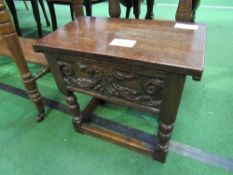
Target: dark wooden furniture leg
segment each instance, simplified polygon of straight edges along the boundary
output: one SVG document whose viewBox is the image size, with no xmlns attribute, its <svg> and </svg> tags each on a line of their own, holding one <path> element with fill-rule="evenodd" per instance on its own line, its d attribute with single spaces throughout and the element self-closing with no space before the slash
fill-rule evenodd
<svg viewBox="0 0 233 175">
<path fill-rule="evenodd" d="M 71 3 L 70 6 L 70 11 L 72 20 L 74 20 L 74 11 Z"/>
<path fill-rule="evenodd" d="M 44 14 L 47 26 L 50 26 L 50 23 L 47 15 L 46 12 L 44 4 L 44 1 L 43 0 L 39 0 L 40 5 L 42 9 L 43 13 Z"/>
<path fill-rule="evenodd" d="M 42 26 L 39 12 L 37 0 L 31 0 L 31 3 L 33 11 L 34 17 L 37 25 L 38 35 L 40 39 L 43 35 L 42 32 Z"/>
<path fill-rule="evenodd" d="M 133 0 L 133 9 L 134 15 L 136 19 L 139 19 L 140 11 L 140 0 Z"/>
<path fill-rule="evenodd" d="M 47 1 L 50 13 L 52 24 L 53 31 L 54 30 L 58 29 L 57 28 L 57 22 L 55 10 L 54 5 L 56 2 L 54 1 Z M 67 1 L 68 2 L 57 2 L 59 4 L 65 4 L 70 6 L 71 17 L 73 21 L 74 19 L 74 14 L 83 13 L 82 9 L 79 7 L 78 6 L 78 10 L 77 10 L 73 8 L 73 4 L 77 3 L 73 1 L 72 3 L 71 3 Z M 90 8 L 88 12 L 89 16 L 91 15 L 91 10 Z M 80 11 L 80 12 L 77 11 L 81 10 Z M 91 6 L 90 7 L 91 9 Z"/>
<path fill-rule="evenodd" d="M 14 21 L 15 26 L 18 36 L 21 36 L 21 31 L 19 26 L 18 17 L 16 11 L 15 5 L 13 0 L 5 0 L 5 2 L 6 2 L 11 13 Z"/>
<path fill-rule="evenodd" d="M 196 11 L 200 3 L 200 0 L 188 0 L 186 1 L 180 0 L 178 6 L 176 13 L 176 21 L 187 22 L 195 22 L 195 17 Z"/>
<path fill-rule="evenodd" d="M 57 29 L 57 26 L 56 15 L 53 2 L 49 1 L 47 1 L 48 3 L 48 5 L 50 13 L 52 24 L 53 31 Z"/>
<path fill-rule="evenodd" d="M 162 102 L 160 111 L 159 116 L 159 129 L 157 135 L 157 140 L 154 152 L 154 154 L 153 158 L 158 161 L 165 162 L 167 152 L 168 152 L 169 143 L 171 136 L 173 128 L 173 124 L 175 123 L 176 118 L 182 93 L 185 80 L 185 76 L 178 75 L 174 74 L 171 74 L 167 73 L 164 82 L 164 87 L 162 90 Z"/>
<path fill-rule="evenodd" d="M 73 117 L 72 122 L 74 127 L 76 131 L 82 133 L 81 126 L 82 122 L 80 114 L 80 109 L 79 105 L 77 101 L 77 99 L 73 92 L 69 91 L 68 91 L 66 95 L 67 95 L 66 101 L 70 110 L 71 114 Z"/>
<path fill-rule="evenodd" d="M 194 22 L 195 22 L 196 12 L 196 11 L 198 8 L 200 4 L 200 0 L 193 0 L 192 3 L 192 16 L 191 21 Z"/>
<path fill-rule="evenodd" d="M 29 10 L 27 3 L 27 1 L 25 0 L 23 0 L 24 4 L 26 8 L 26 10 Z"/>
<path fill-rule="evenodd" d="M 92 5 L 91 0 L 84 0 L 84 3 L 86 11 L 86 16 L 92 16 Z"/>
<path fill-rule="evenodd" d="M 146 1 L 147 5 L 147 12 L 145 18 L 146 19 L 153 19 L 154 15 L 153 11 L 154 7 L 154 0 L 148 0 Z"/>
<path fill-rule="evenodd" d="M 130 15 L 131 9 L 132 8 L 127 6 L 126 9 L 126 14 L 125 18 L 128 19 Z"/>
<path fill-rule="evenodd" d="M 125 18 L 127 18 L 128 19 L 130 15 L 131 9 L 133 5 L 131 0 L 128 0 L 124 2 L 126 7 L 126 14 Z"/>
<path fill-rule="evenodd" d="M 72 5 L 74 12 L 76 17 L 83 16 L 84 14 L 82 6 L 82 0 L 73 0 Z"/>
<path fill-rule="evenodd" d="M 53 67 L 51 67 L 51 71 L 53 72 L 57 72 L 57 74 L 54 74 L 54 78 L 57 84 L 62 85 L 58 87 L 60 88 L 59 89 L 66 97 L 66 101 L 70 110 L 70 114 L 72 115 L 72 122 L 74 127 L 77 132 L 82 132 L 81 129 L 81 125 L 82 123 L 80 113 L 80 108 L 76 97 L 73 92 L 67 89 L 63 81 L 61 81 L 62 76 L 63 78 L 63 74 L 65 75 L 69 74 L 68 75 L 73 73 L 71 69 L 68 68 L 70 67 L 63 65 L 65 66 L 60 67 L 57 65 Z M 51 54 L 46 54 L 47 57 L 52 58 L 48 60 L 48 61 L 50 65 L 52 64 L 56 64 L 56 61 Z M 78 15 L 77 13 L 76 15 Z"/>
<path fill-rule="evenodd" d="M 177 7 L 176 16 L 176 21 L 180 21 L 183 22 L 181 21 L 187 22 L 191 21 L 192 15 L 192 0 L 188 0 L 184 1 L 183 0 L 179 0 L 178 9 Z"/>
<path fill-rule="evenodd" d="M 28 67 L 23 54 L 22 49 L 20 46 L 19 40 L 16 33 L 15 32 L 14 27 L 11 22 L 10 19 L 9 13 L 6 11 L 5 6 L 2 2 L 1 0 L 0 3 L 0 33 L 5 42 L 13 57 L 16 63 L 16 65 L 19 71 L 25 87 L 27 90 L 30 98 L 34 103 L 39 113 L 36 117 L 36 119 L 38 122 L 43 120 L 44 118 L 44 106 L 41 95 L 40 94 L 37 88 L 36 84 L 35 79 L 32 75 Z"/>
<path fill-rule="evenodd" d="M 108 0 L 109 2 L 109 13 L 110 17 L 114 17 L 119 18 L 121 13 L 120 4 L 119 0 Z"/>
</svg>

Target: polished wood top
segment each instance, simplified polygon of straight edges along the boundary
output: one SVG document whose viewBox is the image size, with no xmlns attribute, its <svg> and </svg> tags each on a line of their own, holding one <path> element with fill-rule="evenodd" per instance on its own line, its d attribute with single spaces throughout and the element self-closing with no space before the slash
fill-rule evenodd
<svg viewBox="0 0 233 175">
<path fill-rule="evenodd" d="M 174 26 L 176 22 L 167 21 L 145 20 L 132 20 L 112 18 L 79 17 L 74 21 L 39 40 L 34 46 L 34 50 L 38 52 L 55 52 L 69 55 L 70 54 L 87 54 L 98 55 L 97 59 L 100 59 L 99 55 L 113 61 L 130 61 L 150 66 L 154 66 L 159 69 L 177 73 L 190 75 L 198 79 L 201 77 L 204 65 L 204 58 L 206 35 L 206 26 L 198 24 L 198 30 L 194 30 L 175 28 Z M 131 48 L 108 45 L 114 38 L 136 40 L 136 44 Z"/>
</svg>

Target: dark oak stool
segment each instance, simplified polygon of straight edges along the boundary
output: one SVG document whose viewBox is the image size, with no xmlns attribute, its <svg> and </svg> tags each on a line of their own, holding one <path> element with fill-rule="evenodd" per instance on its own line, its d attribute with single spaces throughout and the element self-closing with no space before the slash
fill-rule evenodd
<svg viewBox="0 0 233 175">
<path fill-rule="evenodd" d="M 186 76 L 192 76 L 196 81 L 201 79 L 204 66 L 204 57 L 206 37 L 206 25 L 182 24 L 177 24 L 176 22 L 149 20 L 133 20 L 113 18 L 102 18 L 78 17 L 76 20 L 41 39 L 34 46 L 34 50 L 45 54 L 59 89 L 63 93 L 67 96 L 66 100 L 73 116 L 73 125 L 76 130 L 81 133 L 86 133 L 103 138 L 107 139 L 113 142 L 150 155 L 156 160 L 164 162 L 169 148 L 169 143 L 176 118 L 181 98 Z M 97 121 L 93 117 L 92 113 L 98 104 L 106 101 L 113 102 L 122 105 L 138 109 L 147 112 L 158 115 L 159 125 L 157 136 L 150 138 L 145 138 L 143 134 L 138 132 L 132 132 L 131 128 L 122 132 L 110 131 L 112 126 L 101 122 L 96 122 L 92 126 L 92 120 Z M 74 94 L 76 91 L 94 96 L 83 112 L 80 112 L 79 105 Z M 99 128 L 98 123 L 103 123 Z"/>
</svg>

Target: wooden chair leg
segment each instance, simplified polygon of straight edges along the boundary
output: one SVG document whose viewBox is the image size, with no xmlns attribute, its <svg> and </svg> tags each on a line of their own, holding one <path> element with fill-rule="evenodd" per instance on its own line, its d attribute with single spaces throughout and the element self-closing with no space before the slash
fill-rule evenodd
<svg viewBox="0 0 233 175">
<path fill-rule="evenodd" d="M 176 21 L 185 22 L 190 22 L 192 18 L 192 0 L 188 0 L 184 1 L 183 0 L 179 0 L 178 9 L 177 7 L 176 16 Z"/>
<path fill-rule="evenodd" d="M 15 26 L 18 36 L 21 36 L 21 31 L 19 25 L 18 18 L 14 2 L 13 0 L 5 0 L 6 4 L 7 4 L 10 11 L 12 15 L 14 22 Z"/>
<path fill-rule="evenodd" d="M 26 0 L 23 0 L 24 4 L 26 8 L 26 10 L 29 10 L 28 5 Z"/>
<path fill-rule="evenodd" d="M 83 16 L 84 12 L 83 13 L 82 0 L 73 0 L 72 4 L 73 10 L 74 12 L 76 17 Z"/>
<path fill-rule="evenodd" d="M 131 7 L 126 7 L 126 14 L 125 18 L 128 19 L 130 15 Z"/>
<path fill-rule="evenodd" d="M 74 11 L 72 5 L 73 4 L 70 4 L 70 8 L 71 16 L 72 20 L 74 20 Z"/>
<path fill-rule="evenodd" d="M 139 19 L 140 11 L 140 0 L 133 0 L 133 7 L 134 15 L 136 19 Z"/>
<path fill-rule="evenodd" d="M 38 116 L 37 114 L 36 119 L 38 122 L 43 120 L 44 118 L 44 106 L 41 95 L 40 94 L 37 88 L 37 86 L 34 78 L 29 70 L 29 69 L 25 60 L 22 49 L 20 45 L 19 40 L 12 24 L 10 20 L 10 16 L 8 12 L 6 10 L 5 6 L 1 0 L 0 2 L 0 33 L 13 57 L 19 71 L 25 87 L 27 90 L 30 98 L 34 103 L 38 111 Z"/>
<path fill-rule="evenodd" d="M 125 0 L 120 2 L 126 7 L 126 13 L 125 18 L 128 19 L 130 15 L 131 9 L 133 5 L 133 1 L 131 0 Z"/>
<path fill-rule="evenodd" d="M 48 2 L 48 5 L 50 13 L 52 23 L 52 27 L 53 31 L 57 29 L 57 26 L 56 15 L 54 7 L 54 3 L 50 1 L 46 1 Z"/>
<path fill-rule="evenodd" d="M 43 12 L 43 14 L 44 14 L 47 26 L 50 26 L 50 23 L 45 9 L 44 2 L 43 0 L 39 0 L 39 3 Z"/>
<path fill-rule="evenodd" d="M 31 3 L 33 11 L 34 17 L 36 21 L 38 33 L 38 36 L 41 38 L 43 36 L 42 31 L 42 26 L 41 22 L 40 15 L 38 7 L 38 3 L 37 0 L 31 0 Z"/>
<path fill-rule="evenodd" d="M 92 16 L 92 5 L 91 0 L 84 0 L 84 3 L 86 11 L 86 16 Z"/>
<path fill-rule="evenodd" d="M 119 0 L 109 0 L 109 14 L 111 17 L 115 17 L 119 18 L 121 13 L 120 4 Z"/>
<path fill-rule="evenodd" d="M 198 8 L 200 4 L 200 0 L 192 0 L 192 15 L 191 22 L 195 22 L 196 15 L 196 11 Z"/>
<path fill-rule="evenodd" d="M 148 0 L 146 1 L 147 5 L 147 11 L 145 19 L 153 19 L 154 17 L 153 8 L 154 10 L 154 0 Z"/>
</svg>

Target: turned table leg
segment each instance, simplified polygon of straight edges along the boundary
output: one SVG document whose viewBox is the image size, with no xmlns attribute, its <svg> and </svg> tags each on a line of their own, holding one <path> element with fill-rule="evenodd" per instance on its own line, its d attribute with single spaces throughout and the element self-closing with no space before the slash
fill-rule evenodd
<svg viewBox="0 0 233 175">
<path fill-rule="evenodd" d="M 51 54 L 46 54 L 46 55 L 49 65 L 55 65 L 50 67 L 52 73 L 53 71 L 54 78 L 60 91 L 66 96 L 66 102 L 68 105 L 69 111 L 73 118 L 72 119 L 73 125 L 75 129 L 77 132 L 81 132 L 81 126 L 82 122 L 80 113 L 80 109 L 79 104 L 75 95 L 74 92 L 68 89 L 64 80 L 65 75 L 66 76 L 70 76 L 74 74 L 74 71 L 73 71 L 71 66 L 62 61 L 58 61 L 57 63 L 57 55 Z"/>
<path fill-rule="evenodd" d="M 71 114 L 73 117 L 72 122 L 74 127 L 77 132 L 82 132 L 81 130 L 81 126 L 82 122 L 80 114 L 80 109 L 79 105 L 77 101 L 77 99 L 73 92 L 69 92 L 67 97 L 66 100 L 67 103 L 70 110 Z"/>
<path fill-rule="evenodd" d="M 174 123 L 176 119 L 176 117 L 178 110 L 181 97 L 185 80 L 185 77 L 180 75 L 171 74 L 167 73 L 164 83 L 164 87 L 162 90 L 162 100 L 161 107 L 159 115 L 159 127 L 157 135 L 157 142 L 155 148 L 153 157 L 155 158 L 153 159 L 163 162 L 165 162 L 169 146 L 169 142 L 171 137 L 172 132 Z"/>
</svg>

